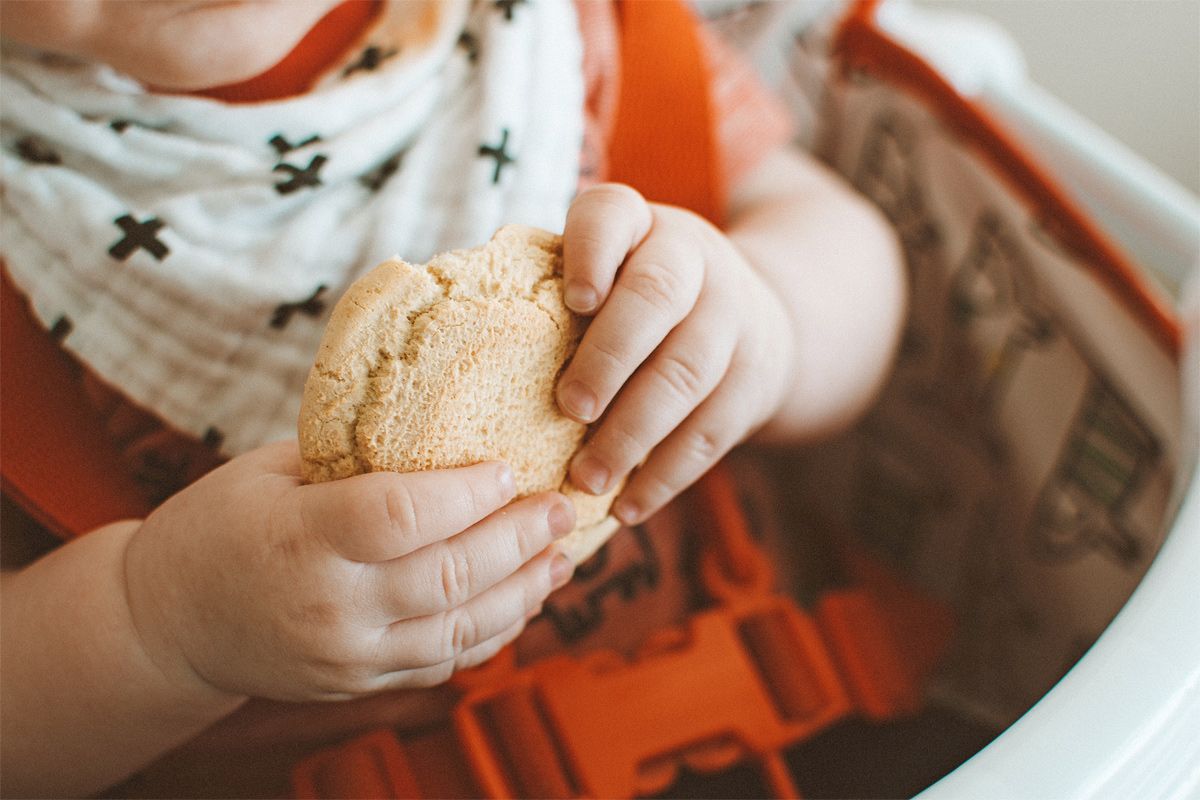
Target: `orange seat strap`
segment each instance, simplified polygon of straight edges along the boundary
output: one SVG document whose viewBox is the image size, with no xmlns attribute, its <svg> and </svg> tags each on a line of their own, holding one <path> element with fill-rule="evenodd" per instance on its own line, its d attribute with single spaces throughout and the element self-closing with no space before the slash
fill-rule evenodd
<svg viewBox="0 0 1200 800">
<path fill-rule="evenodd" d="M 708 72 L 696 19 L 685 3 L 656 0 L 652 2 L 624 2 L 619 4 L 621 73 L 619 102 L 613 136 L 609 149 L 610 180 L 630 184 L 651 201 L 685 207 L 719 225 L 724 217 L 725 193 L 717 148 Z"/>
</svg>

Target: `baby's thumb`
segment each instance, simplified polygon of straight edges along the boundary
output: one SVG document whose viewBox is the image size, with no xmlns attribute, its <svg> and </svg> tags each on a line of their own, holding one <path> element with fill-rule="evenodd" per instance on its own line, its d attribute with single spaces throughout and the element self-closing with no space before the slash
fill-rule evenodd
<svg viewBox="0 0 1200 800">
<path fill-rule="evenodd" d="M 507 465 L 499 462 L 485 462 L 463 468 L 407 473 L 376 472 L 328 482 L 298 487 L 296 495 L 302 522 L 312 533 L 326 539 L 337 553 L 348 559 L 363 562 L 380 562 L 403 556 L 429 544 L 448 538 L 472 526 L 509 502 L 515 495 L 513 473 Z"/>
</svg>

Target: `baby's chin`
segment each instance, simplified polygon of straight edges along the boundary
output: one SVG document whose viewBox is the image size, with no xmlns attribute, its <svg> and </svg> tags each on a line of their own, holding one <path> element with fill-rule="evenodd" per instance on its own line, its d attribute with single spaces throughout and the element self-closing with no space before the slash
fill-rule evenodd
<svg viewBox="0 0 1200 800">
<path fill-rule="evenodd" d="M 338 5 L 338 0 L 219 0 L 192 2 L 116 2 L 107 6 L 103 24 L 91 32 L 81 54 L 99 60 L 157 90 L 189 91 L 242 82 L 269 70 L 284 58 L 332 7 Z"/>
<path fill-rule="evenodd" d="M 129 39 L 114 41 L 108 51 L 94 53 L 115 68 L 156 89 L 188 91 L 244 81 L 262 74 L 283 59 L 313 27 L 340 0 L 244 0 L 240 2 L 211 2 L 182 4 L 171 13 L 152 20 L 144 18 L 136 21 L 144 25 L 133 40 L 138 46 L 128 46 Z M 127 3 L 136 8 L 140 3 Z"/>
</svg>

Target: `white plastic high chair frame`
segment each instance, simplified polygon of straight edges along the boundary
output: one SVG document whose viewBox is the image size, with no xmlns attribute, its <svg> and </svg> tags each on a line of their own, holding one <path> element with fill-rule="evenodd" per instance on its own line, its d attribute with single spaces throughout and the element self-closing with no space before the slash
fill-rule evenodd
<svg viewBox="0 0 1200 800">
<path fill-rule="evenodd" d="M 963 94 L 976 100 L 1014 133 L 1120 244 L 1155 276 L 1174 298 L 1185 326 L 1184 450 L 1192 453 L 1190 468 L 1182 469 L 1176 487 L 1176 515 L 1161 550 L 1132 597 L 1089 651 L 1044 698 L 977 755 L 920 795 L 925 800 L 949 798 L 1200 798 L 1200 587 L 1200 479 L 1194 454 L 1200 446 L 1200 201 L 1107 134 L 1027 79 L 1018 50 L 999 27 L 980 18 L 894 3 L 881 8 L 878 21 L 895 38 L 922 54 Z"/>
</svg>

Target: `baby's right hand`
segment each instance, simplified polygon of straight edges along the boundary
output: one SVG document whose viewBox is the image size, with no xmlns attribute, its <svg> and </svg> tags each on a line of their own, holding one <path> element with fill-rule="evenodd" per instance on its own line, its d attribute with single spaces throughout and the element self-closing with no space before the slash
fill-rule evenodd
<svg viewBox="0 0 1200 800">
<path fill-rule="evenodd" d="M 341 699 L 392 688 L 431 686 L 447 679 L 456 670 L 484 661 L 517 636 L 548 594 L 571 577 L 571 563 L 549 544 L 572 529 L 575 512 L 563 496 L 548 492 L 505 505 L 514 497 L 513 475 L 506 465 L 490 462 L 459 469 L 407 474 L 375 473 L 322 484 L 303 485 L 295 443 L 268 446 L 230 461 L 162 505 L 146 519 L 128 544 L 125 562 L 127 591 L 132 618 L 150 655 L 171 680 L 199 680 L 230 693 L 286 700 Z"/>
</svg>

